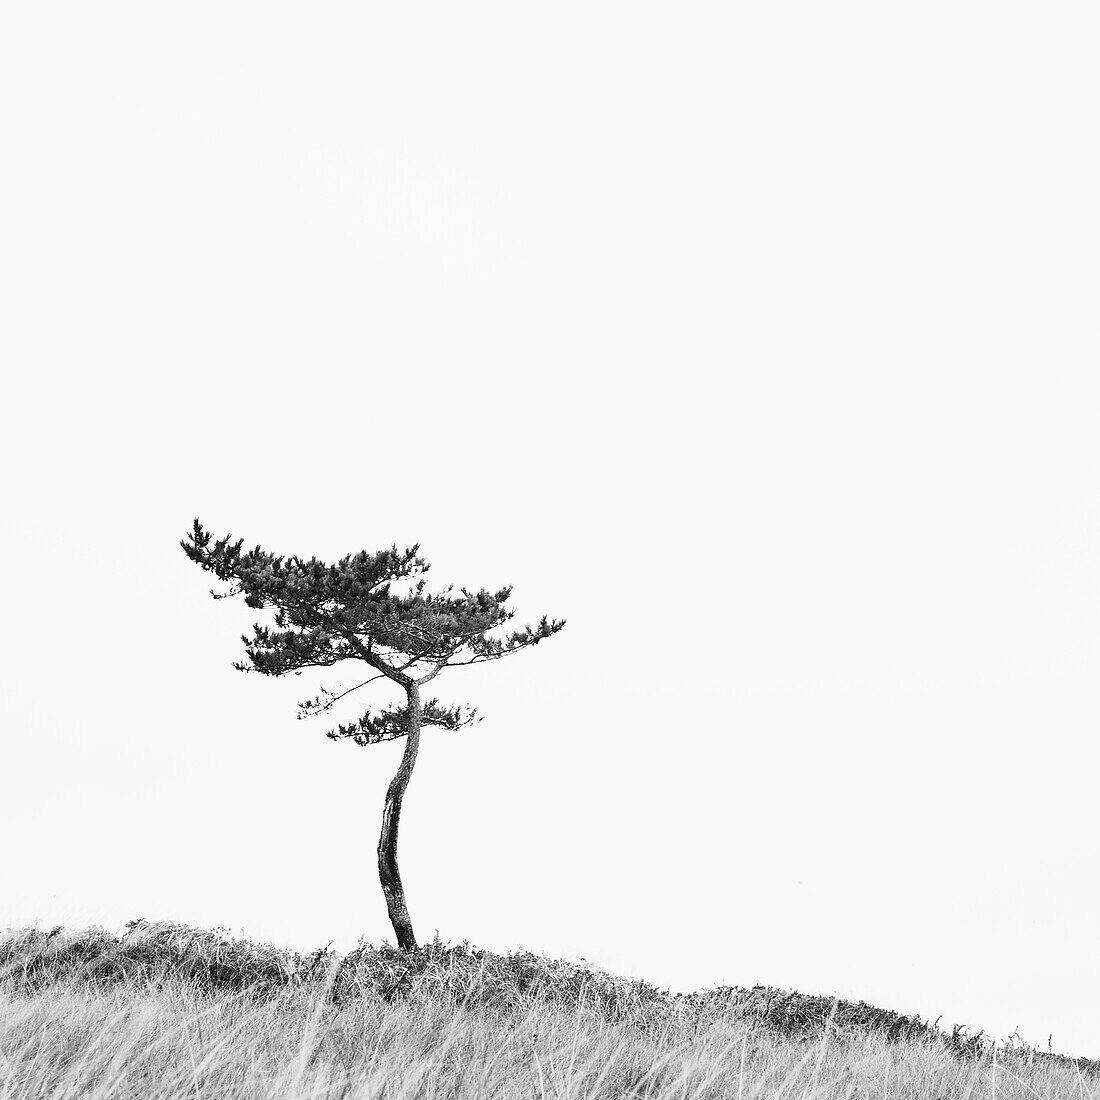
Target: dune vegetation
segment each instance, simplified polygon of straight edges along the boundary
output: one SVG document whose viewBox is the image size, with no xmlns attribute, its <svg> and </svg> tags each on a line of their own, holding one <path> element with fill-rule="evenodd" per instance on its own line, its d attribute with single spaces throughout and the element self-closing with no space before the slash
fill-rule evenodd
<svg viewBox="0 0 1100 1100">
<path fill-rule="evenodd" d="M 588 967 L 521 952 L 504 956 L 436 942 L 411 952 L 363 945 L 343 957 L 325 948 L 305 955 L 179 925 L 134 921 L 120 937 L 104 931 L 15 930 L 0 937 L 0 1100 L 79 1097 L 239 1099 L 250 1098 L 535 1098 L 784 1098 L 814 1100 L 864 1097 L 927 1100 L 954 1098 L 1092 1097 L 1100 1093 L 1100 1062 L 1066 1058 L 1016 1043 L 998 1044 L 956 1028 L 948 1034 L 921 1020 L 870 1006 L 768 989 L 723 988 L 690 995 L 671 995 L 647 983 L 624 980 Z"/>
</svg>

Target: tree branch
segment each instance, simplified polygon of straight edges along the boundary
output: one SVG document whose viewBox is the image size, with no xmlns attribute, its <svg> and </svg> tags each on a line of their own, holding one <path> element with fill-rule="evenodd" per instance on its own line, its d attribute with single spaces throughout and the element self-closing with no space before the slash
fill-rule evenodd
<svg viewBox="0 0 1100 1100">
<path fill-rule="evenodd" d="M 447 662 L 445 661 L 436 665 L 433 670 L 416 681 L 418 685 L 423 685 L 436 677 L 441 672 L 444 667 L 447 667 Z"/>
<path fill-rule="evenodd" d="M 369 678 L 365 681 L 338 694 L 327 692 L 322 687 L 322 692 L 326 693 L 329 697 L 324 704 L 320 704 L 320 695 L 314 700 L 298 704 L 299 710 L 298 719 L 327 712 L 338 701 L 360 688 L 385 677 L 384 673 L 379 673 L 379 675 Z"/>
</svg>

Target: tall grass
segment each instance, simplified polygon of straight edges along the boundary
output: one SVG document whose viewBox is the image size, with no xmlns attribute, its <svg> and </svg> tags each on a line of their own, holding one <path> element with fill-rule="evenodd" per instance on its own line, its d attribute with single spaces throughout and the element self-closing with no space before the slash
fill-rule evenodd
<svg viewBox="0 0 1100 1100">
<path fill-rule="evenodd" d="M 994 1048 L 980 1036 L 945 1035 L 921 1021 L 865 1006 L 758 989 L 675 996 L 590 969 L 525 953 L 504 956 L 434 943 L 411 955 L 366 945 L 343 958 L 325 949 L 306 956 L 181 926 L 134 922 L 122 938 L 97 930 L 75 933 L 22 930 L 0 939 L 0 1100 L 73 1097 L 194 1098 L 504 1098 L 788 1098 L 802 1100 L 866 1097 L 936 1100 L 958 1097 L 1093 1097 L 1100 1079 L 1100 1064 L 1052 1057 L 1025 1047 Z"/>
</svg>

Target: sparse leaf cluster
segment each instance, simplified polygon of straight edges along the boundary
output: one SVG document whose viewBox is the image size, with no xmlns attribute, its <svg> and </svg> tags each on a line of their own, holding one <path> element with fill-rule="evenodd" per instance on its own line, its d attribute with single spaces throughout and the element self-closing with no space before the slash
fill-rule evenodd
<svg viewBox="0 0 1100 1100">
<path fill-rule="evenodd" d="M 408 731 L 409 715 L 409 705 L 395 705 L 361 716 L 356 722 L 340 725 L 325 735 L 334 740 L 349 738 L 359 745 L 367 745 L 395 739 L 405 735 Z M 476 708 L 459 706 L 445 707 L 435 698 L 422 703 L 420 721 L 422 725 L 431 725 L 453 731 L 479 720 Z"/>
</svg>

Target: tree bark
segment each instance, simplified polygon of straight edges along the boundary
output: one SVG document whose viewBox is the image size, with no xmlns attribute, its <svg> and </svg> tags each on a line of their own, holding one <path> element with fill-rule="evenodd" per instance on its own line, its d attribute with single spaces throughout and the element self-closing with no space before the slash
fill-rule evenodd
<svg viewBox="0 0 1100 1100">
<path fill-rule="evenodd" d="M 397 772 L 387 790 L 380 837 L 377 849 L 379 875 L 390 919 L 400 948 L 407 951 L 415 949 L 417 944 L 407 907 L 397 861 L 398 828 L 403 799 L 418 753 L 422 710 L 418 685 L 414 683 L 405 684 L 408 700 L 408 728 L 404 753 Z"/>
</svg>

